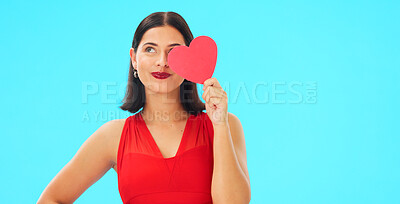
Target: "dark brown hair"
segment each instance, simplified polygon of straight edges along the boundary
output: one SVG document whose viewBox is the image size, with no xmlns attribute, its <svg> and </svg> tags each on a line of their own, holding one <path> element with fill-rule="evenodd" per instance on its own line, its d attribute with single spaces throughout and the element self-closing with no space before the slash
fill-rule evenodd
<svg viewBox="0 0 400 204">
<path fill-rule="evenodd" d="M 151 14 L 141 21 L 135 32 L 132 44 L 135 53 L 136 53 L 141 40 L 145 32 L 150 29 L 156 27 L 168 25 L 174 27 L 183 35 L 186 46 L 188 46 L 193 39 L 193 36 L 186 21 L 178 14 L 174 12 L 156 12 Z M 133 67 L 131 61 L 129 63 L 129 73 L 127 87 L 125 96 L 120 107 L 123 110 L 135 113 L 144 106 L 146 102 L 144 85 L 142 83 L 139 78 L 135 78 L 133 75 Z M 196 115 L 205 110 L 205 104 L 199 99 L 196 83 L 184 79 L 184 80 L 180 86 L 180 101 L 185 111 L 186 111 L 190 114 Z"/>
</svg>

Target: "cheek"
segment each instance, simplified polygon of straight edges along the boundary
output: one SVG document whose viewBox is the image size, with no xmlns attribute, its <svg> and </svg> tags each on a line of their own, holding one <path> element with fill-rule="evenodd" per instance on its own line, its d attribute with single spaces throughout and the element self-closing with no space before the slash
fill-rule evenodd
<svg viewBox="0 0 400 204">
<path fill-rule="evenodd" d="M 149 56 L 143 55 L 142 56 L 141 54 L 140 59 L 138 59 L 138 66 L 145 69 L 154 64 L 154 58 Z"/>
<path fill-rule="evenodd" d="M 176 74 L 174 74 L 174 81 L 178 82 L 176 83 L 179 84 L 183 83 L 184 79 L 184 78 Z"/>
</svg>

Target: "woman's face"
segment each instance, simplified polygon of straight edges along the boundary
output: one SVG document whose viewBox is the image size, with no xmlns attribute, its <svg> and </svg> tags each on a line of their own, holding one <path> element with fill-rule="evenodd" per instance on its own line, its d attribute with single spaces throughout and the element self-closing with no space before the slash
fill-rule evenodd
<svg viewBox="0 0 400 204">
<path fill-rule="evenodd" d="M 168 93 L 178 88 L 184 80 L 183 78 L 172 71 L 168 65 L 167 59 L 169 51 L 175 46 L 185 45 L 184 39 L 181 33 L 175 28 L 171 26 L 164 26 L 152 28 L 145 32 L 138 47 L 136 55 L 132 47 L 130 50 L 131 61 L 133 66 L 138 72 L 138 76 L 145 87 L 146 93 Z M 163 79 L 159 79 L 153 76 L 151 72 L 165 72 L 171 74 L 168 78 Z"/>
</svg>

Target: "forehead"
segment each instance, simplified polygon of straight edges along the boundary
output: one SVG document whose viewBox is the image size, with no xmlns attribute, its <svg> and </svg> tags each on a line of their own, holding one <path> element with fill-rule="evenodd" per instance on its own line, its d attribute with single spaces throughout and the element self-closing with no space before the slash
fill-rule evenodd
<svg viewBox="0 0 400 204">
<path fill-rule="evenodd" d="M 183 36 L 177 29 L 171 26 L 163 26 L 161 27 L 155 27 L 148 30 L 147 30 L 143 36 L 140 44 L 142 45 L 147 42 L 152 42 L 157 44 L 160 46 L 166 46 L 173 43 L 179 43 L 184 45 L 185 44 Z"/>
</svg>

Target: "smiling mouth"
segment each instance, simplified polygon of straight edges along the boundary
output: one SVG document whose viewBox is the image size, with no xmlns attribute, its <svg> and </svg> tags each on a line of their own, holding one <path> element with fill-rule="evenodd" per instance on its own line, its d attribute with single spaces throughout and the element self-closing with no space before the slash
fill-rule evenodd
<svg viewBox="0 0 400 204">
<path fill-rule="evenodd" d="M 151 72 L 152 76 L 158 79 L 164 79 L 168 78 L 171 74 L 164 72 L 152 72 L 152 74 Z"/>
</svg>

